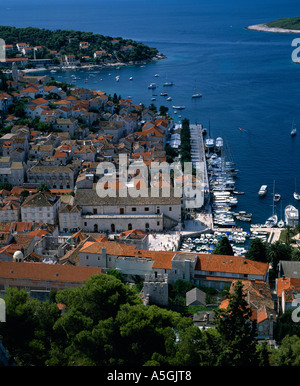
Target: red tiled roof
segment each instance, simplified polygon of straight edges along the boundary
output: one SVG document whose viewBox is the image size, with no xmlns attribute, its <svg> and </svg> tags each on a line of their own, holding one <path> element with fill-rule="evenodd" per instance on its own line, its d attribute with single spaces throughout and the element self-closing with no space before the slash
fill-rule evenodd
<svg viewBox="0 0 300 386">
<path fill-rule="evenodd" d="M 93 275 L 102 273 L 102 269 L 98 267 L 91 267 L 69 266 L 54 264 L 49 264 L 30 262 L 24 262 L 20 263 L 12 262 L 4 262 L 0 261 L 0 282 L 2 278 L 25 279 L 31 279 L 43 281 L 55 281 L 75 283 L 83 283 Z"/>
<path fill-rule="evenodd" d="M 236 273 L 254 275 L 265 275 L 268 270 L 268 263 L 257 262 L 243 258 L 245 257 L 235 256 L 228 256 L 208 254 L 199 254 L 195 269 L 197 271 L 206 271 L 221 272 Z"/>
</svg>

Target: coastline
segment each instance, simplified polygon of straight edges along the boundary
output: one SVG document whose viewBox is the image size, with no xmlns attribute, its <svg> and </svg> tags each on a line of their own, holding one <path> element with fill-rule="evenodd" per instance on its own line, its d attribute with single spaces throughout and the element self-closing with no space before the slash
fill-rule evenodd
<svg viewBox="0 0 300 386">
<path fill-rule="evenodd" d="M 20 69 L 22 72 L 27 73 L 35 72 L 40 71 L 63 70 L 68 69 L 99 69 L 109 67 L 133 66 L 142 64 L 145 65 L 149 63 L 161 60 L 166 59 L 165 55 L 161 53 L 160 53 L 151 59 L 146 60 L 142 60 L 138 62 L 130 62 L 126 63 L 122 62 L 108 63 L 110 62 L 98 64 L 80 64 L 80 66 L 76 65 L 72 66 L 68 65 L 51 65 L 47 67 L 38 67 L 27 69 Z M 10 69 L 6 70 L 3 70 L 4 73 L 10 73 L 13 71 Z"/>
<path fill-rule="evenodd" d="M 269 27 L 265 24 L 256 24 L 258 25 L 253 25 L 246 27 L 245 28 L 245 29 L 258 31 L 263 32 L 282 33 L 300 33 L 300 30 L 287 29 L 281 28 Z"/>
</svg>

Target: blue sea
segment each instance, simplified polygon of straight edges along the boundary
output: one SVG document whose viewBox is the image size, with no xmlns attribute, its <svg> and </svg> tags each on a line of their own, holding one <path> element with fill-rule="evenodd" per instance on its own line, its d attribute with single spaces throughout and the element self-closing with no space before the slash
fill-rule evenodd
<svg viewBox="0 0 300 386">
<path fill-rule="evenodd" d="M 239 196 L 238 210 L 245 210 L 253 213 L 253 223 L 263 223 L 272 213 L 272 199 L 273 181 L 282 198 L 276 209 L 279 219 L 286 205 L 292 204 L 300 209 L 293 197 L 296 182 L 300 192 L 300 133 L 291 139 L 290 132 L 293 120 L 300 127 L 300 65 L 292 62 L 292 41 L 300 35 L 257 32 L 245 29 L 246 26 L 262 23 L 283 17 L 299 16 L 300 6 L 298 1 L 284 0 L 245 1 L 233 0 L 226 1 L 216 0 L 109 0 L 88 0 L 84 2 L 76 0 L 37 0 L 0 1 L 0 24 L 21 27 L 31 26 L 50 29 L 70 29 L 92 32 L 115 37 L 130 38 L 156 48 L 165 55 L 166 59 L 142 66 L 123 67 L 119 69 L 103 69 L 93 76 L 77 71 L 77 85 L 133 98 L 135 103 L 152 104 L 152 91 L 146 87 L 152 82 L 157 83 L 155 104 L 168 106 L 170 115 L 178 122 L 178 114 L 173 113 L 172 105 L 183 105 L 187 107 L 179 113 L 193 123 L 201 123 L 206 127 L 211 123 L 211 135 L 223 137 L 240 172 L 237 182 L 237 190 L 245 192 L 245 196 Z M 63 71 L 52 74 L 58 80 L 72 81 L 72 71 Z M 267 184 L 270 192 L 261 200 L 257 194 L 261 184 Z M 199 99 L 191 99 L 195 85 L 203 97 Z M 172 98 L 168 103 L 159 93 L 166 90 Z M 162 84 L 166 79 L 175 83 L 167 89 Z M 120 82 L 115 81 L 115 75 L 120 75 Z"/>
</svg>

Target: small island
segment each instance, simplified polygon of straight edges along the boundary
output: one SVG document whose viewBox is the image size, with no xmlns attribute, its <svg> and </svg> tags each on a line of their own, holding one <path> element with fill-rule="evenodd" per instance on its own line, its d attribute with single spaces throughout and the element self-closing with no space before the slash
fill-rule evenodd
<svg viewBox="0 0 300 386">
<path fill-rule="evenodd" d="M 246 29 L 265 32 L 282 33 L 300 33 L 300 17 L 291 17 L 289 18 L 282 18 L 269 22 L 261 24 L 254 25 L 246 27 Z"/>
</svg>

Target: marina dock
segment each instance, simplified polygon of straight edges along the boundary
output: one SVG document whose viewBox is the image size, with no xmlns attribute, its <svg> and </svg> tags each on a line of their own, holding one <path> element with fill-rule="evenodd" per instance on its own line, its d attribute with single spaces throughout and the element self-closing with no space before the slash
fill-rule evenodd
<svg viewBox="0 0 300 386">
<path fill-rule="evenodd" d="M 223 139 L 219 137 L 215 139 L 211 138 L 210 134 L 205 138 L 203 134 L 203 126 L 199 124 L 190 124 L 191 146 L 191 157 L 194 168 L 197 162 L 204 162 L 204 181 L 205 197 L 204 204 L 200 211 L 195 211 L 190 214 L 189 219 L 184 221 L 184 225 L 181 231 L 181 243 L 179 249 L 181 251 L 203 253 L 211 253 L 223 236 L 227 237 L 233 249 L 235 255 L 244 255 L 247 251 L 250 243 L 252 239 L 258 238 L 265 242 L 273 243 L 278 240 L 282 229 L 276 228 L 267 228 L 263 226 L 249 226 L 252 219 L 252 214 L 245 211 L 238 211 L 234 208 L 238 205 L 238 196 L 244 193 L 236 191 L 235 184 L 235 178 L 238 173 L 234 163 L 226 153 L 224 146 Z M 244 222 L 248 231 L 243 229 L 240 224 Z"/>
</svg>

